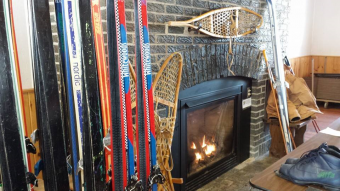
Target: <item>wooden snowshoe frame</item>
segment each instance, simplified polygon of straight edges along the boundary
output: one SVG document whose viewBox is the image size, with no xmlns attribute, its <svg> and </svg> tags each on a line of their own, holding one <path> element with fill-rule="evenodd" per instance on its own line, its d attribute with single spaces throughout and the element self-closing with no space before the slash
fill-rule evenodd
<svg viewBox="0 0 340 191">
<path fill-rule="evenodd" d="M 210 11 L 195 18 L 185 21 L 172 21 L 168 22 L 168 26 L 185 26 L 190 27 L 199 31 L 207 35 L 218 38 L 231 38 L 244 36 L 253 33 L 263 25 L 263 19 L 261 15 L 253 11 L 246 8 L 240 7 L 229 7 Z"/>
<path fill-rule="evenodd" d="M 175 52 L 168 57 L 164 62 L 161 68 L 157 74 L 155 78 L 152 86 L 153 90 L 155 109 L 155 123 L 157 148 L 157 160 L 162 173 L 165 177 L 167 181 L 163 184 L 159 184 L 158 191 L 174 191 L 173 183 L 181 183 L 184 181 L 180 178 L 172 178 L 171 172 L 174 164 L 172 159 L 171 148 L 175 126 L 177 108 L 177 104 L 181 81 L 183 60 L 181 53 Z"/>
</svg>

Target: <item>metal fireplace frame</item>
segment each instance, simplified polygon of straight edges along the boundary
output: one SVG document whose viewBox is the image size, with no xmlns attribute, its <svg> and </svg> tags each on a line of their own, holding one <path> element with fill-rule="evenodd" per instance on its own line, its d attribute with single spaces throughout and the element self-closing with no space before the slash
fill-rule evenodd
<svg viewBox="0 0 340 191">
<path fill-rule="evenodd" d="M 248 89 L 251 88 L 251 79 L 244 77 L 228 77 L 209 81 L 202 83 L 180 92 L 179 99 L 178 115 L 176 123 L 174 139 L 172 147 L 174 162 L 175 166 L 172 173 L 173 177 L 180 177 L 184 179 L 184 184 L 175 186 L 176 190 L 196 190 L 234 167 L 238 164 L 249 158 L 250 142 L 250 108 L 242 109 L 242 100 L 248 98 Z M 187 176 L 187 130 L 186 123 L 187 113 L 205 107 L 212 103 L 227 101 L 230 100 L 234 100 L 234 132 L 236 135 L 236 144 L 234 145 L 235 153 L 218 161 L 214 164 L 188 177 Z"/>
</svg>

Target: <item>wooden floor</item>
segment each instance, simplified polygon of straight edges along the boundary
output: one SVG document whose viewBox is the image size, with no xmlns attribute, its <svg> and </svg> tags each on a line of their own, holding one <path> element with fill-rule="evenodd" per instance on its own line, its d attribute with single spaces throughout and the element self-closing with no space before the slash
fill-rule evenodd
<svg viewBox="0 0 340 191">
<path fill-rule="evenodd" d="M 323 106 L 324 102 L 318 102 L 318 103 L 320 110 L 325 114 L 317 114 L 317 118 L 316 120 L 321 130 L 326 128 L 333 122 L 340 117 L 340 104 L 336 103 L 329 103 L 329 105 L 327 109 L 326 110 Z M 311 122 L 309 125 L 308 123 L 307 129 L 305 135 L 305 141 L 316 135 L 316 132 Z"/>
</svg>

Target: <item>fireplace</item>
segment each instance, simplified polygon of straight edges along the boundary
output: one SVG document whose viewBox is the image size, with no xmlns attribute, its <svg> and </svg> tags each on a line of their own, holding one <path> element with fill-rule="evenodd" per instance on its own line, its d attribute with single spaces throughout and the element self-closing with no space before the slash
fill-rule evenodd
<svg viewBox="0 0 340 191">
<path fill-rule="evenodd" d="M 180 91 L 179 100 L 179 107 L 172 148 L 174 161 L 175 166 L 172 172 L 173 177 L 182 177 L 184 180 L 184 184 L 175 186 L 176 190 L 195 190 L 236 166 L 238 164 L 249 158 L 250 138 L 250 107 L 243 107 L 242 101 L 248 98 L 252 82 L 251 78 L 243 77 L 226 77 L 205 82 Z"/>
<path fill-rule="evenodd" d="M 213 165 L 220 160 L 231 156 L 235 154 L 234 124 L 234 99 L 229 99 L 227 98 L 205 104 L 199 107 L 194 107 L 194 109 L 190 111 L 188 110 L 186 118 L 187 138 L 187 176 L 190 177 Z"/>
</svg>

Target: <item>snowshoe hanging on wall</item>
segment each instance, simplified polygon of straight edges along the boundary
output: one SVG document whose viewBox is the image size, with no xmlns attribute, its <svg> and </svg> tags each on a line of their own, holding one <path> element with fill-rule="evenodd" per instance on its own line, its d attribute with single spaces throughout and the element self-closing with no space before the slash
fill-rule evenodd
<svg viewBox="0 0 340 191">
<path fill-rule="evenodd" d="M 187 26 L 205 34 L 213 37 L 220 38 L 231 38 L 245 36 L 245 35 L 253 33 L 262 26 L 263 20 L 261 15 L 253 11 L 246 8 L 240 7 L 231 7 L 227 8 L 224 8 L 211 11 L 192 19 L 185 21 L 174 21 L 168 22 L 169 26 Z"/>
</svg>

